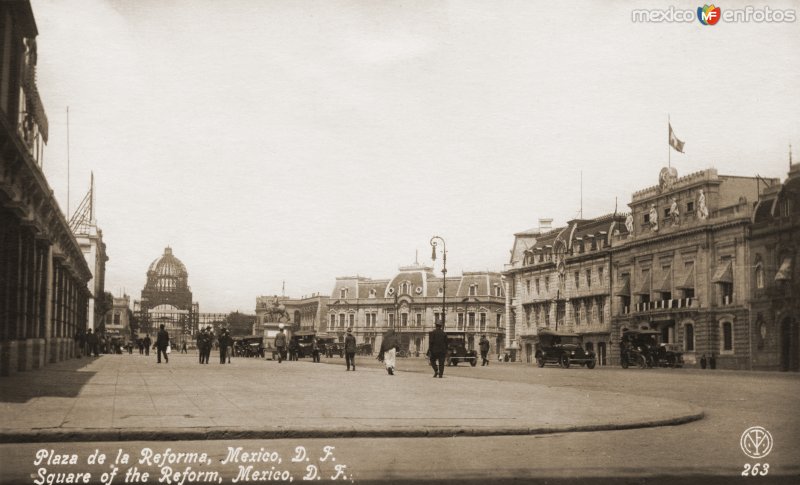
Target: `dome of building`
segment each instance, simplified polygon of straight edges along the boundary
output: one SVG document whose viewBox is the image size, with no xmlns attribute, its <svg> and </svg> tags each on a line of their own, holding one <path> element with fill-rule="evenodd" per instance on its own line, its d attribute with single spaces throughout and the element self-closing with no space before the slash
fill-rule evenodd
<svg viewBox="0 0 800 485">
<path fill-rule="evenodd" d="M 147 272 L 148 284 L 151 288 L 160 291 L 173 291 L 177 289 L 182 289 L 187 287 L 188 273 L 184 264 L 178 258 L 174 256 L 170 247 L 166 247 L 162 256 L 151 263 Z"/>
</svg>

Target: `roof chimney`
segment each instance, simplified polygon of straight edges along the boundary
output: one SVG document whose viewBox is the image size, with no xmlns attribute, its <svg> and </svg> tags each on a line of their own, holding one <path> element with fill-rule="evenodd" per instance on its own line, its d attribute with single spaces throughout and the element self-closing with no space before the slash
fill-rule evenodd
<svg viewBox="0 0 800 485">
<path fill-rule="evenodd" d="M 553 219 L 551 218 L 540 218 L 539 221 L 539 228 L 541 233 L 546 232 L 551 230 L 552 229 L 552 225 Z"/>
</svg>

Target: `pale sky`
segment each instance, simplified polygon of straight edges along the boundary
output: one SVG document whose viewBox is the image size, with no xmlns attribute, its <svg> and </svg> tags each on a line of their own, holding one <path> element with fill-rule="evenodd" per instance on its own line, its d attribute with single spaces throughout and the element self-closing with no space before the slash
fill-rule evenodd
<svg viewBox="0 0 800 485">
<path fill-rule="evenodd" d="M 557 226 L 579 215 L 581 201 L 580 174 L 583 170 L 583 214 L 588 218 L 613 212 L 616 197 L 623 212 L 633 192 L 657 183 L 659 169 L 668 163 L 667 116 L 687 153 L 671 152 L 679 176 L 714 166 L 722 174 L 786 178 L 789 143 L 800 160 L 800 23 L 632 23 L 631 8 L 697 8 L 698 3 L 659 0 L 640 3 L 613 2 L 405 1 L 32 0 L 38 28 L 38 85 L 49 118 L 50 134 L 43 169 L 63 210 L 67 205 L 66 106 L 70 111 L 70 210 L 74 210 L 87 191 L 91 170 L 96 177 L 96 219 L 108 248 L 106 290 L 139 298 L 148 266 L 169 245 L 188 268 L 190 285 L 201 312 L 254 311 L 257 295 L 280 294 L 283 280 L 289 297 L 332 290 L 336 276 L 393 277 L 399 265 L 430 261 L 429 239 L 436 233 L 447 240 L 449 275 L 475 270 L 502 271 L 516 232 L 537 226 L 539 218 L 552 217 Z M 746 6 L 800 9 L 800 2 L 724 2 L 722 9 Z"/>
</svg>

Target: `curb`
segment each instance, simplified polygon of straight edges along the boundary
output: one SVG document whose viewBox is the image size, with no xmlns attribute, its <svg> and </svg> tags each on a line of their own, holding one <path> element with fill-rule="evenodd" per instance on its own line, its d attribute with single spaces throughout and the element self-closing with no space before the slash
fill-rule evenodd
<svg viewBox="0 0 800 485">
<path fill-rule="evenodd" d="M 464 426 L 426 427 L 410 428 L 382 428 L 356 429 L 351 427 L 309 428 L 290 428 L 276 427 L 253 429 L 207 427 L 201 428 L 138 428 L 134 429 L 114 428 L 57 429 L 0 430 L 0 443 L 90 442 L 100 441 L 113 442 L 140 441 L 180 441 L 203 440 L 258 439 L 376 438 L 460 437 L 537 435 L 579 432 L 609 431 L 680 425 L 704 419 L 704 412 L 700 410 L 691 414 L 670 418 L 628 423 L 520 428 L 487 428 Z"/>
</svg>

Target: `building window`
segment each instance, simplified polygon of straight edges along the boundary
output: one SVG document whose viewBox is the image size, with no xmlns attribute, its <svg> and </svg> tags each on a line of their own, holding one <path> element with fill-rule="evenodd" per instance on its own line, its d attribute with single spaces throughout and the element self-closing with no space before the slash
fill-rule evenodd
<svg viewBox="0 0 800 485">
<path fill-rule="evenodd" d="M 598 320 L 600 324 L 604 324 L 604 315 L 605 299 L 601 297 L 602 298 L 598 298 L 597 304 Z"/>
<path fill-rule="evenodd" d="M 577 300 L 573 300 L 573 310 L 575 323 L 576 325 L 580 325 L 581 324 L 580 313 L 580 306 L 578 301 Z"/>
<path fill-rule="evenodd" d="M 437 312 L 435 312 L 434 315 L 434 323 L 437 324 L 441 321 L 441 313 Z"/>
<path fill-rule="evenodd" d="M 499 329 L 501 327 L 501 323 L 502 315 L 499 313 L 497 313 L 496 316 L 496 325 Z"/>
<path fill-rule="evenodd" d="M 574 274 L 574 276 L 575 288 L 578 289 L 580 288 L 579 279 L 580 276 L 579 271 L 575 271 Z"/>
<path fill-rule="evenodd" d="M 537 296 L 540 292 L 540 280 L 541 279 L 537 278 L 535 280 L 535 289 Z"/>
<path fill-rule="evenodd" d="M 443 295 L 444 289 L 441 287 L 440 286 L 437 290 L 437 296 L 441 296 L 440 297 Z"/>
<path fill-rule="evenodd" d="M 339 317 L 339 325 L 340 327 L 344 327 L 346 318 L 345 314 L 340 314 Z"/>
<path fill-rule="evenodd" d="M 355 321 L 355 314 L 349 314 L 349 325 L 350 327 L 354 327 Z"/>
<path fill-rule="evenodd" d="M 347 297 L 347 289 L 340 289 L 340 299 L 346 299 Z"/>
<path fill-rule="evenodd" d="M 544 307 L 544 314 L 545 326 L 548 327 L 550 326 L 550 309 L 551 305 L 550 303 L 546 303 Z"/>
<path fill-rule="evenodd" d="M 407 327 L 408 325 L 408 313 L 401 313 L 400 318 L 401 316 L 401 326 L 403 327 Z"/>
<path fill-rule="evenodd" d="M 687 203 L 687 208 L 686 213 L 687 215 L 692 214 L 693 214 L 694 210 L 694 203 L 693 201 Z"/>
<path fill-rule="evenodd" d="M 502 295 L 502 291 L 500 285 L 495 285 L 494 288 L 494 292 L 496 297 L 501 297 Z"/>
<path fill-rule="evenodd" d="M 598 266 L 598 282 L 601 286 L 603 283 L 604 271 L 604 267 L 600 266 L 599 268 Z"/>
<path fill-rule="evenodd" d="M 477 285 L 472 284 L 469 288 L 469 296 L 476 296 L 477 294 Z M 529 288 L 528 289 L 529 291 Z"/>
<path fill-rule="evenodd" d="M 459 330 L 463 329 L 464 325 L 464 313 L 459 313 L 458 316 L 457 325 Z"/>
<path fill-rule="evenodd" d="M 650 221 L 650 218 L 649 213 L 645 213 L 643 216 L 643 221 L 645 225 L 648 225 Z"/>
<path fill-rule="evenodd" d="M 733 329 L 732 322 L 726 321 L 722 323 L 722 328 L 721 332 L 722 336 L 721 345 L 721 353 L 733 353 Z"/>
<path fill-rule="evenodd" d="M 480 326 L 479 330 L 483 333 L 486 329 L 486 313 L 481 313 L 480 316 Z"/>
<path fill-rule="evenodd" d="M 550 277 L 548 276 L 545 277 L 544 286 L 544 290 L 545 292 L 549 291 L 550 285 Z"/>
<path fill-rule="evenodd" d="M 470 312 L 468 315 L 468 327 L 469 329 L 473 329 L 475 326 L 475 316 L 476 316 L 474 312 Z"/>
<path fill-rule="evenodd" d="M 415 326 L 420 327 L 422 324 L 422 314 L 420 313 L 416 313 L 415 318 Z"/>
<path fill-rule="evenodd" d="M 331 329 L 335 327 L 336 316 L 333 314 L 331 314 L 330 317 L 329 325 L 329 329 Z"/>
<path fill-rule="evenodd" d="M 689 352 L 693 352 L 695 349 L 694 333 L 694 329 L 692 324 L 686 324 L 684 328 L 685 332 L 684 339 L 684 347 L 685 351 Z"/>
<path fill-rule="evenodd" d="M 120 313 L 114 313 L 114 316 L 113 321 L 114 325 L 120 325 Z"/>
<path fill-rule="evenodd" d="M 530 290 L 531 288 L 530 283 L 531 283 L 530 279 L 527 279 L 525 283 L 526 283 L 526 295 L 530 295 Z"/>
<path fill-rule="evenodd" d="M 592 280 L 591 275 L 592 277 L 592 274 L 591 269 L 587 269 L 586 272 L 586 283 L 588 288 L 591 288 Z"/>
<path fill-rule="evenodd" d="M 374 288 L 369 290 L 369 298 L 375 298 L 376 296 L 376 290 Z"/>
<path fill-rule="evenodd" d="M 389 327 L 394 327 L 395 325 L 395 314 L 393 313 L 389 313 L 388 316 L 388 321 Z"/>
</svg>

